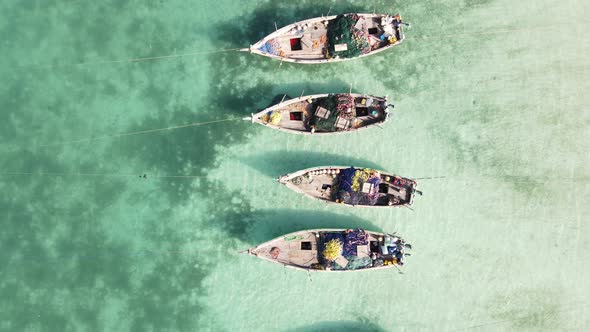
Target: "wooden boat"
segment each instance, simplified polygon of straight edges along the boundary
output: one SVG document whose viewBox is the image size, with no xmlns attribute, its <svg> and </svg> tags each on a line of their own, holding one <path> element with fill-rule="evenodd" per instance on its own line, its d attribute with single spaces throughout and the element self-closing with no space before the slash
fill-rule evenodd
<svg viewBox="0 0 590 332">
<path fill-rule="evenodd" d="M 258 123 L 276 129 L 299 134 L 331 134 L 349 132 L 380 125 L 387 121 L 390 115 L 387 109 L 391 105 L 387 105 L 387 98 L 355 93 L 346 93 L 342 94 L 322 94 L 310 95 L 284 101 L 263 110 L 250 118 L 253 123 Z"/>
<path fill-rule="evenodd" d="M 391 207 L 410 206 L 413 202 L 414 193 L 423 194 L 415 189 L 417 184 L 414 180 L 371 169 L 350 167 L 330 166 L 328 167 L 318 167 L 301 170 L 278 178 L 280 183 L 295 191 L 326 202 L 365 207 Z"/>
<path fill-rule="evenodd" d="M 330 271 L 334 272 L 389 268 L 399 265 L 403 265 L 407 249 L 411 249 L 411 245 L 407 244 L 404 239 L 394 234 L 389 234 L 367 231 L 359 229 L 315 229 L 290 233 L 261 244 L 253 248 L 248 249 L 248 253 L 259 258 L 278 263 L 291 268 L 310 271 Z"/>
<path fill-rule="evenodd" d="M 277 30 L 248 48 L 242 50 L 279 60 L 297 63 L 309 64 L 333 62 L 362 57 L 381 52 L 401 43 L 404 39 L 403 26 L 408 24 L 403 22 L 400 15 L 372 14 L 353 13 L 348 14 L 314 18 L 297 22 Z"/>
</svg>

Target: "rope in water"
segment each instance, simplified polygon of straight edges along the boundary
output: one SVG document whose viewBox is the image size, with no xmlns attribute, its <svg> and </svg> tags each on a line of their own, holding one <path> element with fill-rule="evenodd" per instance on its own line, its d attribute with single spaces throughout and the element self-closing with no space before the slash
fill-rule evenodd
<svg viewBox="0 0 590 332">
<path fill-rule="evenodd" d="M 451 34 L 443 35 L 421 36 L 413 36 L 405 37 L 404 40 L 419 39 L 434 39 L 453 38 L 463 36 L 481 35 L 498 34 L 503 34 L 512 32 L 531 31 L 542 31 L 546 33 L 547 29 L 541 29 L 538 27 L 522 27 L 524 28 L 503 29 L 472 32 L 467 32 Z M 557 24 L 551 24 L 554 25 L 559 25 Z"/>
<path fill-rule="evenodd" d="M 123 177 L 149 179 L 189 179 L 210 178 L 210 176 L 204 175 L 161 175 L 142 172 L 132 173 L 83 173 L 49 172 L 0 172 L 0 176 L 46 176 L 79 177 Z M 502 179 L 502 182 L 515 184 L 522 183 L 534 183 L 538 184 L 551 183 L 555 181 L 564 182 L 576 182 L 582 180 L 587 180 L 587 178 L 578 178 L 566 179 L 562 178 L 558 179 L 553 179 L 523 180 L 523 178 L 527 178 L 527 176 L 509 176 L 506 178 Z M 433 179 L 446 179 L 450 181 L 464 180 L 466 178 L 459 176 L 453 176 L 449 177 L 443 176 L 434 177 L 412 178 L 414 180 L 423 181 Z M 463 185 L 472 186 L 470 183 L 463 183 Z M 493 176 L 482 174 L 485 176 Z"/>
<path fill-rule="evenodd" d="M 39 147 L 58 146 L 77 143 L 87 142 L 105 139 L 110 139 L 142 134 L 171 130 L 190 127 L 223 122 L 238 120 L 242 118 L 227 118 L 229 119 L 224 119 L 205 122 L 192 123 L 188 124 L 174 126 L 162 128 L 153 129 L 138 131 L 134 132 L 122 133 L 97 137 L 86 138 L 68 141 L 57 142 L 48 144 L 38 145 Z"/>
<path fill-rule="evenodd" d="M 32 172 L 0 172 L 0 176 L 61 176 L 84 177 L 132 177 L 137 178 L 137 177 L 146 179 L 151 178 L 176 178 L 181 179 L 185 178 L 187 179 L 206 178 L 209 176 L 189 175 L 150 175 L 143 173 L 139 172 L 135 174 L 128 174 L 106 173 L 73 173 L 51 172 L 40 172 L 36 173 Z"/>
<path fill-rule="evenodd" d="M 110 60 L 91 62 L 86 62 L 70 64 L 45 65 L 41 64 L 34 64 L 17 66 L 17 68 L 28 68 L 32 67 L 51 68 L 65 67 L 80 66 L 88 66 L 106 64 L 128 63 L 135 62 L 147 61 L 163 59 L 168 59 L 200 55 L 217 53 L 234 51 L 238 51 L 243 48 L 232 48 L 230 49 L 225 49 L 208 51 L 192 52 L 191 53 L 175 54 L 166 55 L 149 57 L 131 58 L 126 59 Z"/>
<path fill-rule="evenodd" d="M 178 54 L 173 54 L 158 56 L 133 58 L 113 60 L 109 60 L 92 62 L 86 62 L 70 64 L 45 65 L 41 64 L 34 64 L 17 66 L 17 68 L 28 68 L 32 67 L 51 68 L 79 66 L 88 66 L 106 64 L 128 63 L 164 59 L 170 59 L 184 57 L 235 51 L 248 50 L 243 48 L 231 48 L 229 49 L 225 49 L 206 51 L 193 52 Z M 493 30 L 474 32 L 466 32 L 446 35 L 420 36 L 415 36 L 405 37 L 404 40 L 421 39 L 432 39 L 453 38 L 461 36 L 477 35 L 498 34 L 522 31 L 538 31 L 539 27 L 529 27 L 525 28 L 517 28 L 511 29 Z"/>
<path fill-rule="evenodd" d="M 113 60 L 109 60 L 92 62 L 85 62 L 70 64 L 59 64 L 55 65 L 43 64 L 18 65 L 16 68 L 29 68 L 33 67 L 46 68 L 73 67 L 78 66 L 88 66 L 106 64 L 128 63 L 164 59 L 169 59 L 192 56 L 225 52 L 249 50 L 246 48 L 231 48 L 229 49 L 225 49 L 206 51 L 193 52 L 178 54 L 173 54 L 158 56 L 133 58 Z M 411 36 L 403 38 L 406 40 L 419 39 L 423 40 L 430 39 L 435 39 L 454 38 L 462 36 L 478 35 L 499 34 L 522 31 L 536 31 L 540 29 L 537 27 L 530 27 L 528 28 L 519 28 L 509 29 L 493 30 L 474 32 L 466 32 L 446 35 L 418 36 Z"/>
</svg>

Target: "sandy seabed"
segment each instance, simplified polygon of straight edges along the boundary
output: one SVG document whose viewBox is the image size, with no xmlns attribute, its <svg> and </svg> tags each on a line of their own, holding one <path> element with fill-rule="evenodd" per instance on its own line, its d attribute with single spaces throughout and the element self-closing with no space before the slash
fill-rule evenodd
<svg viewBox="0 0 590 332">
<path fill-rule="evenodd" d="M 578 0 L 554 1 L 459 0 L 394 3 L 383 1 L 236 1 L 32 1 L 0 3 L 1 76 L 0 95 L 0 251 L 0 330 L 15 331 L 176 331 L 321 331 L 588 330 L 589 321 L 589 256 L 590 138 L 588 37 L 590 2 Z M 371 57 L 327 65 L 306 66 L 283 63 L 229 49 L 246 47 L 279 26 L 329 12 L 399 12 L 412 26 L 401 46 Z M 244 249 L 293 230 L 329 227 L 356 227 L 402 234 L 415 247 L 401 275 L 394 270 L 343 274 L 306 274 L 237 253 Z M 396 106 L 393 119 L 383 127 L 335 137 L 305 137 L 279 132 L 238 120 L 265 106 L 278 94 L 346 92 L 352 83 L 353 91 L 388 96 Z M 279 175 L 307 167 L 333 164 L 375 167 L 413 178 L 436 177 L 418 181 L 424 196 L 416 198 L 413 209 L 371 210 L 327 205 L 293 193 L 273 180 Z M 231 119 L 197 126 L 181 125 Z"/>
</svg>

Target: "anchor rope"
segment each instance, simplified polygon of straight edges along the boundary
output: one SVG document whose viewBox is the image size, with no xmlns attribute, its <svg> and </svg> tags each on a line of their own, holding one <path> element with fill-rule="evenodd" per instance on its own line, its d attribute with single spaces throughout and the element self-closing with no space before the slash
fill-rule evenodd
<svg viewBox="0 0 590 332">
<path fill-rule="evenodd" d="M 247 48 L 230 48 L 228 49 L 223 49 L 207 51 L 190 52 L 188 53 L 163 55 L 159 56 L 143 57 L 101 61 L 91 62 L 85 62 L 69 64 L 59 64 L 55 65 L 47 64 L 32 64 L 16 66 L 16 68 L 29 68 L 33 67 L 52 68 L 78 66 L 88 66 L 106 64 L 128 63 L 164 59 L 168 59 L 217 53 L 226 52 L 248 50 Z M 443 35 L 417 36 L 404 37 L 405 40 L 420 39 L 432 39 L 451 38 L 463 36 L 477 35 L 498 34 L 522 31 L 538 31 L 539 27 L 525 27 L 523 28 L 504 29 L 496 30 L 490 30 L 474 32 L 467 32 Z M 554 23 L 551 25 L 560 25 L 560 23 Z M 561 23 L 562 26 L 568 23 Z"/>
<path fill-rule="evenodd" d="M 38 145 L 39 147 L 58 146 L 77 143 L 94 141 L 98 140 L 107 139 L 117 138 L 129 136 L 163 131 L 167 131 L 177 129 L 191 127 L 204 125 L 224 122 L 238 120 L 242 118 L 228 118 L 226 119 L 216 120 L 204 122 L 199 122 L 187 124 L 168 127 L 152 129 L 132 132 L 122 133 L 112 135 L 108 135 L 97 137 L 84 138 L 75 140 L 66 141 L 58 142 L 47 144 Z"/>
<path fill-rule="evenodd" d="M 60 176 L 83 177 L 133 177 L 137 178 L 137 177 L 146 179 L 151 178 L 177 178 L 181 179 L 185 178 L 187 179 L 206 178 L 209 176 L 199 175 L 149 175 L 149 176 L 145 173 L 139 172 L 135 174 L 127 173 L 129 174 L 121 173 L 74 173 L 52 172 L 0 172 L 0 176 Z"/>
<path fill-rule="evenodd" d="M 465 32 L 452 34 L 440 35 L 413 36 L 405 37 L 404 40 L 421 39 L 432 39 L 453 38 L 463 36 L 482 35 L 497 34 L 501 34 L 513 32 L 530 31 L 545 31 L 548 29 L 541 29 L 538 27 L 521 27 L 523 28 L 502 29 L 471 32 Z M 565 25 L 568 23 L 554 23 L 553 26 L 558 25 Z M 587 24 L 579 24 L 582 25 L 589 25 Z"/>
<path fill-rule="evenodd" d="M 112 60 L 108 60 L 92 62 L 86 62 L 66 64 L 48 65 L 50 64 L 36 64 L 20 65 L 15 68 L 29 68 L 34 67 L 49 68 L 69 67 L 82 66 L 88 66 L 106 64 L 128 63 L 146 61 L 165 59 L 169 59 L 192 56 L 217 53 L 234 51 L 238 51 L 243 48 L 232 48 L 230 49 L 226 49 L 207 51 L 194 52 L 178 54 L 173 54 L 158 56 L 146 57 L 132 58 Z"/>
</svg>

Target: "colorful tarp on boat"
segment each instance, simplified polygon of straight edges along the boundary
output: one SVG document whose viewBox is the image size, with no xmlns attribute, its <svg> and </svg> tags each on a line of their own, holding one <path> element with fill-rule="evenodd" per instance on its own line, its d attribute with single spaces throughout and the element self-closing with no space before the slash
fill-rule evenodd
<svg viewBox="0 0 590 332">
<path fill-rule="evenodd" d="M 379 192 L 379 185 L 381 181 L 380 173 L 374 170 L 366 169 L 356 169 L 353 167 L 340 171 L 338 179 L 338 187 L 335 199 L 339 202 L 354 205 L 376 205 L 381 195 Z"/>
</svg>

